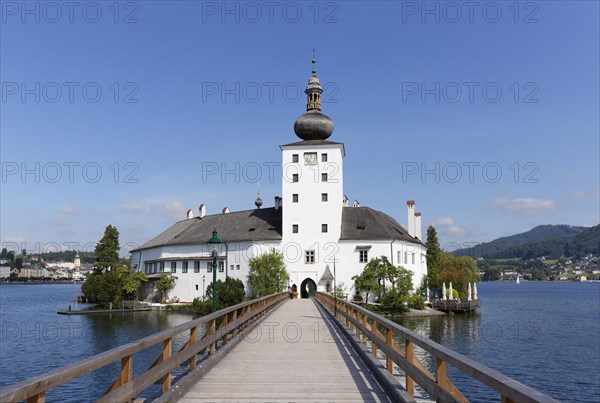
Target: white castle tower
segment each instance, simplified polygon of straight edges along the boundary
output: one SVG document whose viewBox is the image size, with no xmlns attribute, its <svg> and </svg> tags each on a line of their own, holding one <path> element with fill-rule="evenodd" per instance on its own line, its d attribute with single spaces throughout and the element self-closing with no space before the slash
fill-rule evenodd
<svg viewBox="0 0 600 403">
<path fill-rule="evenodd" d="M 332 120 L 321 112 L 321 95 L 323 91 L 316 73 L 316 61 L 313 57 L 313 70 L 306 89 L 307 103 L 306 113 L 300 116 L 294 124 L 294 131 L 301 141 L 281 146 L 283 171 L 282 180 L 283 211 L 282 218 L 283 251 L 292 283 L 300 287 L 316 287 L 326 265 L 330 266 L 332 271 L 337 243 L 340 238 L 343 203 L 343 160 L 345 153 L 343 144 L 326 140 L 332 135 L 334 127 Z"/>
</svg>

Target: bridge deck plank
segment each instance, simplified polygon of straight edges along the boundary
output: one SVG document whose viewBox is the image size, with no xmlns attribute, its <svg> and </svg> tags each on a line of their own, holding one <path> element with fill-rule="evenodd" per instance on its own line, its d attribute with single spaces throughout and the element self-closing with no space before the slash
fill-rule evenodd
<svg viewBox="0 0 600 403">
<path fill-rule="evenodd" d="M 312 300 L 299 299 L 288 301 L 270 315 L 258 328 L 253 331 L 183 397 L 179 402 L 226 401 L 389 401 L 388 396 L 346 341 L 329 323 L 328 319 L 322 316 Z"/>
</svg>

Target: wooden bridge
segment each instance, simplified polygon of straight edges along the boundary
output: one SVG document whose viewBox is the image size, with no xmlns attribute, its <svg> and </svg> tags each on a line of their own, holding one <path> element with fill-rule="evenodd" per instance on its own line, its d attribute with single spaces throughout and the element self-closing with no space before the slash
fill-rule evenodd
<svg viewBox="0 0 600 403">
<path fill-rule="evenodd" d="M 382 317 L 348 302 L 336 300 L 329 294 L 317 293 L 314 299 L 289 300 L 287 293 L 280 293 L 231 307 L 177 326 L 12 386 L 0 389 L 0 402 L 45 402 L 46 391 L 90 372 L 120 361 L 120 374 L 104 395 L 97 398 L 101 402 L 119 402 L 142 401 L 138 396 L 155 383 L 162 384 L 162 394 L 155 402 L 252 401 L 390 401 L 415 402 L 433 401 L 448 402 L 468 401 L 447 376 L 448 364 L 497 392 L 502 402 L 556 402 L 551 398 L 541 393 Z M 137 378 L 133 378 L 134 354 L 157 344 L 162 344 L 162 351 L 152 366 Z M 172 351 L 172 338 L 182 334 L 189 335 L 186 344 L 177 352 Z M 174 382 L 172 372 L 185 367 L 187 373 Z M 435 363 L 431 370 L 427 368 L 426 360 Z"/>
</svg>

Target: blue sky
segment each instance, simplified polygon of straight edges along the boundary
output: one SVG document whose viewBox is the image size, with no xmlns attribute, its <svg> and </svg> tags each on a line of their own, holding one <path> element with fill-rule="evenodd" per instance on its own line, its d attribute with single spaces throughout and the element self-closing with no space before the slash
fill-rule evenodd
<svg viewBox="0 0 600 403">
<path fill-rule="evenodd" d="M 56 248 L 92 249 L 108 224 L 117 225 L 125 249 L 145 242 L 204 202 L 210 215 L 227 206 L 233 211 L 252 208 L 258 187 L 268 207 L 281 188 L 280 145 L 296 141 L 292 123 L 305 109 L 303 90 L 310 74 L 312 49 L 316 48 L 318 74 L 325 89 L 323 110 L 336 124 L 331 140 L 345 143 L 344 190 L 350 199 L 388 213 L 406 225 L 406 199 L 415 199 L 425 226 L 437 227 L 441 243 L 450 249 L 528 230 L 538 224 L 596 225 L 599 221 L 599 106 L 599 5 L 596 1 L 479 2 L 471 8 L 463 2 L 350 1 L 328 2 L 236 2 L 170 1 L 74 2 L 71 9 L 60 2 L 1 2 L 0 53 L 2 92 L 0 119 L 2 174 L 0 238 L 4 246 L 35 250 Z"/>
</svg>

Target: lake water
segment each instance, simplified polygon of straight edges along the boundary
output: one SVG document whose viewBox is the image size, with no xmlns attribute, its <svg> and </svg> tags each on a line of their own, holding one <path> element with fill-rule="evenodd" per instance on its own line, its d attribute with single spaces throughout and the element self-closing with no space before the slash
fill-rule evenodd
<svg viewBox="0 0 600 403">
<path fill-rule="evenodd" d="M 559 400 L 567 402 L 600 402 L 600 283 L 552 282 L 495 282 L 478 284 L 478 294 L 482 302 L 482 307 L 472 314 L 460 314 L 422 318 L 406 318 L 398 322 L 404 326 L 412 329 L 439 343 Z M 484 402 L 498 399 L 497 393 L 463 376 L 461 372 L 450 367 L 449 376 L 470 401 Z"/>
<path fill-rule="evenodd" d="M 448 347 L 562 401 L 569 402 L 600 402 L 600 283 L 540 282 L 523 282 L 518 285 L 514 283 L 482 283 L 477 286 L 483 306 L 475 314 L 403 319 L 402 324 Z M 6 386 L 72 363 L 189 320 L 191 316 L 154 311 L 144 312 L 63 316 L 55 313 L 59 310 L 66 310 L 73 301 L 74 292 L 79 292 L 81 285 L 0 285 L 0 386 Z M 87 402 L 99 397 L 118 376 L 119 367 L 117 363 L 49 391 L 47 401 Z M 473 402 L 485 402 L 499 399 L 496 394 L 464 377 L 450 367 L 449 375 L 457 386 Z M 148 368 L 160 352 L 160 347 L 156 346 L 134 356 L 134 377 Z M 175 352 L 185 342 L 174 339 Z M 83 309 L 81 303 L 73 309 Z M 145 395 L 151 395 L 156 390 L 151 390 Z"/>
</svg>

